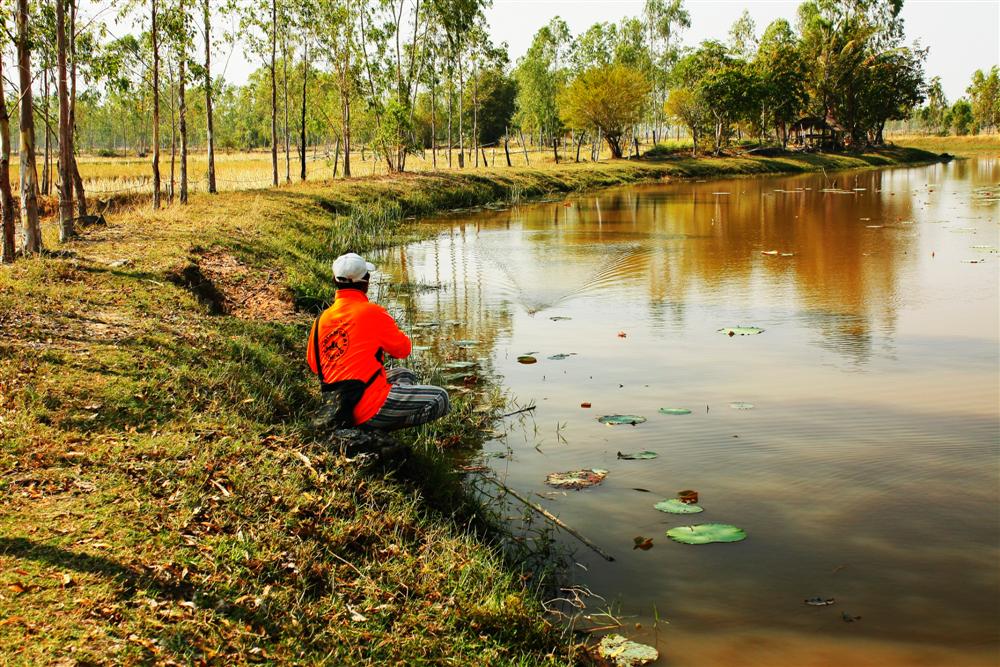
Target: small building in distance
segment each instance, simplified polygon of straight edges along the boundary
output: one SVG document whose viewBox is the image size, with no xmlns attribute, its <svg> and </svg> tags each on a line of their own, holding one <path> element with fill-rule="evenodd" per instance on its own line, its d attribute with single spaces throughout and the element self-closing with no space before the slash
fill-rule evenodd
<svg viewBox="0 0 1000 667">
<path fill-rule="evenodd" d="M 844 145 L 844 141 L 848 131 L 831 116 L 824 118 L 816 116 L 808 116 L 800 119 L 791 125 L 789 132 L 793 139 L 792 143 L 804 149 L 819 150 L 841 149 Z"/>
</svg>

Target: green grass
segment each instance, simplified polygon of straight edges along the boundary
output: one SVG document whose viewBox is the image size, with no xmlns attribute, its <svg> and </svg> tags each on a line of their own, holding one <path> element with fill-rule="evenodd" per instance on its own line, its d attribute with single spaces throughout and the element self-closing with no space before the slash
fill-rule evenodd
<svg viewBox="0 0 1000 667">
<path fill-rule="evenodd" d="M 332 297 L 328 261 L 346 249 L 363 252 L 408 241 L 423 232 L 406 217 L 449 209 L 653 179 L 857 167 L 929 159 L 915 150 L 860 156 L 803 156 L 769 159 L 689 159 L 351 180 L 193 198 L 186 208 L 120 211 L 56 253 L 0 268 L 0 650 L 6 664 L 175 662 L 183 664 L 440 664 L 527 665 L 572 663 L 576 648 L 543 618 L 534 571 L 504 557 L 491 530 L 490 512 L 464 493 L 444 450 L 478 446 L 502 403 L 492 388 L 456 398 L 450 417 L 405 435 L 418 452 L 407 466 L 395 471 L 361 470 L 310 430 L 308 417 L 316 402 L 315 382 L 302 361 L 310 317 Z M 211 253 L 231 255 L 251 277 L 288 294 L 300 311 L 273 321 L 219 315 L 175 278 L 188 266 L 202 270 Z M 51 247 L 55 227 L 49 222 L 44 232 Z"/>
</svg>

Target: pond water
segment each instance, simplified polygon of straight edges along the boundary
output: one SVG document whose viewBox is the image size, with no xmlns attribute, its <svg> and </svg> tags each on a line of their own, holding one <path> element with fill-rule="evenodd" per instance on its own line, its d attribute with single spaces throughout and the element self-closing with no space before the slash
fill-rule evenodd
<svg viewBox="0 0 1000 667">
<path fill-rule="evenodd" d="M 407 320 L 422 356 L 474 361 L 534 411 L 506 419 L 484 450 L 495 475 L 616 556 L 608 563 L 561 531 L 556 538 L 573 551 L 572 580 L 603 597 L 586 599 L 588 614 L 610 609 L 632 639 L 658 645 L 661 665 L 996 665 L 1000 660 L 1000 316 L 998 309 L 1000 162 L 982 159 L 915 168 L 634 186 L 494 211 L 465 212 L 430 221 L 441 233 L 380 258 L 385 301 Z M 666 529 L 703 522 L 732 523 L 749 534 L 741 543 L 690 546 L 668 540 Z M 544 485 L 546 474 L 583 468 L 609 470 L 600 486 L 563 492 Z M 684 489 L 698 490 L 703 513 L 688 517 L 657 512 L 652 505 Z M 604 426 L 595 418 L 619 413 L 645 416 L 639 425 Z M 728 336 L 717 330 L 741 325 L 761 327 L 760 335 Z M 619 460 L 617 452 L 656 451 L 653 460 Z M 632 549 L 637 535 L 654 539 L 650 550 Z M 805 598 L 834 598 L 831 606 L 808 607 Z M 661 415 L 659 408 L 688 408 L 691 414 Z M 539 361 L 527 366 L 516 359 L 529 352 Z"/>
</svg>

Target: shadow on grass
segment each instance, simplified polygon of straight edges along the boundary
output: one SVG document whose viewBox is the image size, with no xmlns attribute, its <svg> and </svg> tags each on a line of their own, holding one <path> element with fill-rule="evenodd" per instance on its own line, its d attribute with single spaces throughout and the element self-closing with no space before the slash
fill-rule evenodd
<svg viewBox="0 0 1000 667">
<path fill-rule="evenodd" d="M 19 537 L 0 537 L 0 555 L 7 556 L 85 574 L 102 576 L 114 581 L 120 586 L 118 598 L 122 600 L 130 600 L 140 593 L 150 593 L 158 599 L 167 599 L 179 601 L 194 601 L 199 609 L 207 610 L 235 622 L 250 623 L 262 628 L 272 637 L 280 633 L 280 629 L 273 625 L 262 615 L 247 607 L 230 601 L 238 597 L 229 591 L 222 595 L 186 582 L 175 583 L 164 578 L 101 556 L 81 553 Z"/>
</svg>

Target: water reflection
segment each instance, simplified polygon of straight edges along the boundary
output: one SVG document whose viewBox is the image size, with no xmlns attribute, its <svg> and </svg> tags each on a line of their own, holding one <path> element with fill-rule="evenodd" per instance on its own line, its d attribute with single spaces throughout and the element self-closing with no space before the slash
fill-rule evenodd
<svg viewBox="0 0 1000 667">
<path fill-rule="evenodd" d="M 519 397 L 539 404 L 533 416 L 487 447 L 510 455 L 491 464 L 515 489 L 545 494 L 545 472 L 595 466 L 612 471 L 601 487 L 567 495 L 545 495 L 544 505 L 620 557 L 609 565 L 577 552 L 579 580 L 606 596 L 619 613 L 644 625 L 630 634 L 649 641 L 664 640 L 665 665 L 723 665 L 734 654 L 745 664 L 773 664 L 777 645 L 806 660 L 810 640 L 830 655 L 815 664 L 888 664 L 913 664 L 914 655 L 938 656 L 938 664 L 996 664 L 998 653 L 1000 535 L 995 516 L 1000 493 L 1000 386 L 997 203 L 989 192 L 1000 189 L 1000 162 L 979 160 L 923 168 L 637 186 L 501 211 L 466 213 L 435 221 L 441 234 L 383 257 L 385 297 L 411 327 L 415 341 L 438 359 L 475 358 Z M 735 522 L 751 535 L 745 543 L 697 548 L 668 543 L 662 532 L 679 521 L 649 508 L 682 487 L 701 491 L 707 521 Z M 649 416 L 641 427 L 603 428 L 593 417 L 620 411 Z M 715 331 L 734 324 L 764 327 L 760 336 L 726 338 Z M 838 606 L 817 612 L 801 602 L 817 593 L 838 598 Z M 616 451 L 659 451 L 655 461 L 618 462 Z M 631 551 L 635 535 L 655 536 L 654 550 Z M 692 407 L 689 417 L 663 417 L 658 407 Z M 539 364 L 521 367 L 516 356 L 536 352 Z M 671 624 L 652 632 L 653 609 Z M 727 407 L 737 399 L 757 406 L 746 412 Z M 864 617 L 858 624 L 840 621 L 843 610 Z"/>
</svg>

